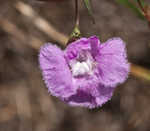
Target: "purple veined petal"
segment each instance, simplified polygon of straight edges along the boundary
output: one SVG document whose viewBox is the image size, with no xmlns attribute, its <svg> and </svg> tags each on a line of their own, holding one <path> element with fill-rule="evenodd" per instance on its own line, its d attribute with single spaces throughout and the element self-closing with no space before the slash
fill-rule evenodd
<svg viewBox="0 0 150 131">
<path fill-rule="evenodd" d="M 112 97 L 113 93 L 115 89 L 114 87 L 105 87 L 104 85 L 100 85 L 100 89 L 99 87 L 98 90 L 99 93 L 95 100 L 97 104 L 98 105 L 102 106 L 104 104 L 109 101 Z"/>
<path fill-rule="evenodd" d="M 57 97 L 63 98 L 68 97 L 76 93 L 76 89 L 73 85 L 72 80 L 72 76 L 68 66 L 64 57 L 64 52 L 56 46 L 49 43 L 50 44 L 45 44 L 40 50 L 39 59 L 40 67 L 42 71 L 43 77 L 45 81 L 49 91 L 51 94 Z"/>
<path fill-rule="evenodd" d="M 100 50 L 100 41 L 98 37 L 97 36 L 93 36 L 88 39 L 88 40 L 90 44 L 91 48 L 91 53 L 93 57 L 97 57 L 95 56 L 99 55 L 100 51 L 99 48 Z"/>
<path fill-rule="evenodd" d="M 95 103 L 95 98 L 91 95 L 86 92 L 81 91 L 83 90 L 78 90 L 76 94 L 71 96 L 64 100 L 65 102 L 71 106 L 78 106 L 83 107 L 94 108 L 96 104 Z"/>
<path fill-rule="evenodd" d="M 76 106 L 87 107 L 92 109 L 93 108 L 99 107 L 101 106 L 109 100 L 111 99 L 113 92 L 115 88 L 113 87 L 106 87 L 99 82 L 99 78 L 95 75 L 94 74 L 91 76 L 86 76 L 82 78 L 76 78 L 76 86 L 79 87 L 77 93 L 71 96 L 65 100 L 65 102 L 72 106 Z"/>
<path fill-rule="evenodd" d="M 71 96 L 65 100 L 65 102 L 72 106 L 76 106 L 87 107 L 91 109 L 94 108 L 102 106 L 104 104 L 111 99 L 113 93 L 115 88 L 111 88 L 111 87 L 109 88 L 102 85 L 99 85 L 99 86 L 91 88 L 91 89 L 88 87 L 84 89 L 80 88 L 80 90 L 79 88 L 76 94 Z"/>
<path fill-rule="evenodd" d="M 67 60 L 71 60 L 77 57 L 78 53 L 82 50 L 86 50 L 90 48 L 90 45 L 87 38 L 82 38 L 78 40 L 69 44 L 65 50 L 65 55 L 67 59 Z"/>
<path fill-rule="evenodd" d="M 126 52 L 125 43 L 119 38 L 114 38 L 107 41 L 103 44 L 100 45 L 100 53 L 97 57 L 96 59 L 98 63 L 98 69 L 100 77 L 100 82 L 106 86 L 115 86 L 120 83 L 123 83 L 127 78 L 129 71 L 130 66 L 126 58 Z"/>
</svg>

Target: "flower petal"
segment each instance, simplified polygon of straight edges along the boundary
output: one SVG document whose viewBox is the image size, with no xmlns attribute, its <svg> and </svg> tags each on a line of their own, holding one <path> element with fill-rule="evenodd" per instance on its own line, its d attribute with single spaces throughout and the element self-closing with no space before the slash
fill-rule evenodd
<svg viewBox="0 0 150 131">
<path fill-rule="evenodd" d="M 78 92 L 74 95 L 71 96 L 65 100 L 65 102 L 72 106 L 76 106 L 87 107 L 92 109 L 93 108 L 99 107 L 101 106 L 109 100 L 111 99 L 114 89 L 115 88 L 110 88 L 102 86 L 104 85 L 99 85 L 96 87 L 90 87 L 90 86 L 83 89 L 83 88 L 78 89 Z"/>
<path fill-rule="evenodd" d="M 106 86 L 115 86 L 119 83 L 121 83 L 125 81 L 128 75 L 130 66 L 126 58 L 126 52 L 125 43 L 119 38 L 114 38 L 107 41 L 103 44 L 101 44 L 100 49 L 100 53 L 96 58 L 96 59 L 98 63 L 98 69 L 100 77 L 100 82 Z"/>
<path fill-rule="evenodd" d="M 100 49 L 100 42 L 98 37 L 97 36 L 93 36 L 88 39 L 88 40 L 90 44 L 91 48 L 91 53 L 93 57 L 96 57 L 100 52 L 99 47 Z"/>
<path fill-rule="evenodd" d="M 73 95 L 66 99 L 66 102 L 71 105 L 74 106 L 79 106 L 91 108 L 99 107 L 103 105 L 106 102 L 111 99 L 111 97 L 115 88 L 109 87 L 109 88 L 102 85 L 101 84 L 97 75 L 94 74 L 90 76 L 88 75 L 83 77 L 75 78 L 74 77 L 74 81 L 76 85 L 77 88 L 78 86 L 78 90 L 77 93 Z"/>
<path fill-rule="evenodd" d="M 83 107 L 94 108 L 95 106 L 95 98 L 89 94 L 87 94 L 87 93 L 80 90 L 78 90 L 78 92 L 74 95 L 73 95 L 66 99 L 64 101 L 68 104 L 72 106 L 79 106 Z"/>
<path fill-rule="evenodd" d="M 82 50 L 86 50 L 90 48 L 90 45 L 87 38 L 82 38 L 78 40 L 69 44 L 65 50 L 65 55 L 67 59 L 67 60 L 71 60 L 76 58 L 80 52 Z"/>
<path fill-rule="evenodd" d="M 73 95 L 76 91 L 76 87 L 75 89 L 72 83 L 72 76 L 68 66 L 64 57 L 64 54 L 62 50 L 57 47 L 51 44 L 45 44 L 40 50 L 39 59 L 40 67 L 42 71 L 44 79 L 48 88 L 48 89 L 52 95 L 59 97 L 67 97 Z"/>
<path fill-rule="evenodd" d="M 102 85 L 99 85 L 100 88 L 97 88 L 98 92 L 97 96 L 95 100 L 97 104 L 98 105 L 102 106 L 103 104 L 110 100 L 112 96 L 115 89 L 114 87 L 109 87 L 109 88 Z"/>
</svg>

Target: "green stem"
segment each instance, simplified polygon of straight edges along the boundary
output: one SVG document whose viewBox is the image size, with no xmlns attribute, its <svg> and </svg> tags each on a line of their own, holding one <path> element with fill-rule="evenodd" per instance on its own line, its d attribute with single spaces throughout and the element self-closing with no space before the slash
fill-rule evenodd
<svg viewBox="0 0 150 131">
<path fill-rule="evenodd" d="M 79 24 L 79 13 L 78 0 L 75 0 L 75 26 L 77 26 L 78 28 Z"/>
<path fill-rule="evenodd" d="M 70 36 L 67 44 L 71 43 L 71 42 L 75 41 L 80 38 L 81 32 L 80 34 L 79 25 L 79 13 L 78 0 L 75 0 L 75 26 Z"/>
</svg>

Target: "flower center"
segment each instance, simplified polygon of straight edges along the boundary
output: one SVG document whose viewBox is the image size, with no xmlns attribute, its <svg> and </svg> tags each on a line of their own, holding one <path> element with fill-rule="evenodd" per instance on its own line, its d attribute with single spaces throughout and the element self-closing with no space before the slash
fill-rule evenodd
<svg viewBox="0 0 150 131">
<path fill-rule="evenodd" d="M 87 74 L 91 74 L 92 72 L 92 63 L 89 59 L 86 61 L 80 62 L 78 61 L 72 65 L 72 72 L 73 76 L 79 76 Z"/>
</svg>

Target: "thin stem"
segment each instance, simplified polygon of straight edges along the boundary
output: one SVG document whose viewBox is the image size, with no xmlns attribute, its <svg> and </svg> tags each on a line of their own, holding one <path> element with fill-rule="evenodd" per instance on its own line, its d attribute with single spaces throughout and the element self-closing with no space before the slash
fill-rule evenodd
<svg viewBox="0 0 150 131">
<path fill-rule="evenodd" d="M 78 28 L 79 24 L 79 13 L 78 0 L 75 0 L 75 26 L 77 26 Z"/>
<path fill-rule="evenodd" d="M 78 0 L 75 0 L 75 25 L 73 30 L 71 34 L 70 35 L 69 39 L 67 43 L 67 45 L 72 42 L 80 38 L 81 32 L 80 34 L 79 25 L 79 13 Z"/>
</svg>

